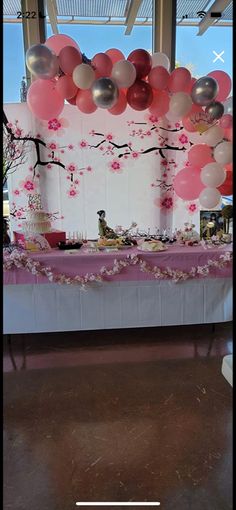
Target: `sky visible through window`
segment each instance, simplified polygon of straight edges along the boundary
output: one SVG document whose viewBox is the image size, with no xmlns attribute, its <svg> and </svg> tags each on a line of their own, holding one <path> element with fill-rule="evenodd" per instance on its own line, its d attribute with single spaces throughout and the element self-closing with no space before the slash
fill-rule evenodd
<svg viewBox="0 0 236 510">
<path fill-rule="evenodd" d="M 190 68 L 193 77 L 201 77 L 214 70 L 222 70 L 232 76 L 232 27 L 211 27 L 201 36 L 197 36 L 198 27 L 185 27 L 177 26 L 176 35 L 176 60 L 181 66 Z M 103 52 L 112 47 L 120 49 L 126 57 L 133 49 L 142 48 L 151 51 L 152 45 L 152 26 L 142 27 L 138 26 L 134 27 L 130 36 L 124 36 L 125 26 L 67 25 L 58 25 L 59 33 L 67 34 L 76 40 L 82 52 L 89 58 L 99 52 Z M 22 78 L 25 74 L 24 52 L 22 24 L 16 24 L 4 23 L 3 39 L 4 47 L 4 56 L 3 60 L 4 68 L 4 83 L 3 88 L 5 103 L 20 101 L 20 85 Z M 47 37 L 52 35 L 51 25 L 47 24 Z"/>
</svg>

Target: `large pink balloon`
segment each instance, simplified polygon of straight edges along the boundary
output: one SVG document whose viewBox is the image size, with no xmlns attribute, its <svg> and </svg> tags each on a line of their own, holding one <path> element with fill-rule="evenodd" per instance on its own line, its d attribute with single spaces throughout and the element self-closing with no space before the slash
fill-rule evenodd
<svg viewBox="0 0 236 510">
<path fill-rule="evenodd" d="M 212 151 L 211 147 L 210 147 L 206 144 L 198 144 L 191 147 L 188 153 L 188 160 L 190 164 L 191 165 L 195 165 L 201 168 L 202 167 L 209 163 L 213 162 Z"/>
<path fill-rule="evenodd" d="M 213 78 L 217 81 L 219 87 L 219 91 L 214 101 L 218 101 L 221 102 L 226 100 L 231 90 L 231 79 L 229 75 L 223 71 L 219 70 L 209 72 L 208 76 L 212 77 Z"/>
<path fill-rule="evenodd" d="M 93 102 L 91 90 L 79 90 L 79 91 L 76 98 L 76 104 L 79 110 L 87 114 L 95 112 L 97 110 L 97 106 Z"/>
<path fill-rule="evenodd" d="M 174 69 L 170 76 L 168 80 L 168 87 L 169 91 L 173 93 L 178 92 L 184 92 L 188 90 L 191 80 L 191 75 L 189 71 L 185 68 L 181 67 Z"/>
<path fill-rule="evenodd" d="M 58 56 L 60 52 L 63 48 L 67 46 L 71 46 L 77 48 L 78 51 L 80 49 L 79 48 L 76 42 L 70 37 L 66 35 L 62 34 L 58 34 L 50 37 L 46 40 L 45 45 L 48 47 Z"/>
<path fill-rule="evenodd" d="M 148 80 L 151 86 L 155 89 L 164 90 L 167 86 L 169 77 L 169 73 L 165 67 L 161 66 L 157 66 L 152 68 L 148 76 Z"/>
<path fill-rule="evenodd" d="M 56 91 L 61 95 L 63 99 L 70 99 L 74 97 L 77 93 L 78 89 L 74 83 L 72 78 L 73 77 L 69 76 L 64 75 L 66 76 L 61 76 L 58 80 L 55 87 Z"/>
<path fill-rule="evenodd" d="M 233 123 L 233 119 L 232 115 L 228 114 L 224 114 L 219 121 L 219 125 L 224 129 L 232 128 Z"/>
<path fill-rule="evenodd" d="M 98 53 L 92 58 L 92 63 L 96 70 L 96 76 L 99 77 L 109 77 L 111 73 L 112 69 L 112 62 L 110 58 L 107 54 L 103 53 Z"/>
<path fill-rule="evenodd" d="M 154 90 L 153 93 L 153 100 L 149 108 L 150 113 L 161 117 L 165 115 L 168 112 L 169 108 L 169 96 L 167 92 L 166 91 Z"/>
<path fill-rule="evenodd" d="M 44 80 L 38 79 L 31 84 L 28 90 L 27 97 L 27 102 L 30 109 L 33 114 L 38 118 L 42 120 L 49 120 L 53 118 L 58 116 L 62 112 L 64 105 L 64 100 L 60 94 L 56 91 L 55 83 L 49 80 Z"/>
<path fill-rule="evenodd" d="M 117 49 L 113 48 L 106 50 L 105 54 L 108 55 L 111 60 L 113 65 L 117 62 L 125 59 L 125 57 L 121 51 Z"/>
<path fill-rule="evenodd" d="M 127 106 L 127 100 L 126 95 L 120 88 L 119 93 L 119 95 L 117 103 L 110 109 L 107 111 L 113 115 L 118 115 L 122 114 L 125 110 Z"/>
<path fill-rule="evenodd" d="M 82 63 L 82 56 L 80 50 L 74 47 L 70 46 L 66 46 L 60 51 L 59 58 L 59 64 L 62 71 L 66 74 L 72 75 L 74 68 L 78 65 Z"/>
<path fill-rule="evenodd" d="M 174 179 L 173 183 L 174 189 L 176 193 L 181 199 L 186 200 L 194 200 L 198 198 L 200 193 L 205 188 L 200 178 L 200 172 L 198 168 L 192 167 L 186 167 L 178 172 Z"/>
</svg>

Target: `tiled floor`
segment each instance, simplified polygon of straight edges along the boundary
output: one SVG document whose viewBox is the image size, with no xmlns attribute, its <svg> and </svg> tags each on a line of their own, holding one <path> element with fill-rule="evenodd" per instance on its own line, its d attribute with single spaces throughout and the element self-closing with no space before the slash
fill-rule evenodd
<svg viewBox="0 0 236 510">
<path fill-rule="evenodd" d="M 4 351 L 4 510 L 68 510 L 76 508 L 75 501 L 160 501 L 162 510 L 232 510 L 232 468 L 231 464 L 232 438 L 232 389 L 221 374 L 222 357 L 232 351 L 232 339 L 231 324 L 217 325 L 214 334 L 209 326 L 194 326 L 115 331 L 37 335 L 25 336 L 12 339 L 13 356 L 17 366 L 23 370 L 13 371 L 6 344 Z"/>
</svg>

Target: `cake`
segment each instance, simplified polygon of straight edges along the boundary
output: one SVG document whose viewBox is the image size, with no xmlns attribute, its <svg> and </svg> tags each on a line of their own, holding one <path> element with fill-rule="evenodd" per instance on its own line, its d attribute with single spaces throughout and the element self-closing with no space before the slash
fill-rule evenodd
<svg viewBox="0 0 236 510">
<path fill-rule="evenodd" d="M 148 241 L 143 241 L 140 246 L 139 246 L 141 250 L 146 251 L 153 252 L 162 251 L 166 249 L 166 248 L 162 242 L 160 241 L 154 240 L 150 240 Z"/>
<path fill-rule="evenodd" d="M 24 223 L 24 229 L 27 233 L 32 234 L 42 234 L 47 233 L 51 231 L 51 223 L 49 218 L 49 214 L 42 210 L 41 201 L 40 195 L 34 195 L 29 198 L 29 208 L 26 213 L 26 220 Z"/>
</svg>

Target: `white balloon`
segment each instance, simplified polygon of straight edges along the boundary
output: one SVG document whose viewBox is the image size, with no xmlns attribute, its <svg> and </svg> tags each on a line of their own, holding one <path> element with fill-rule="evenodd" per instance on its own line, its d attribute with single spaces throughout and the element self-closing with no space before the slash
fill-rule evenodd
<svg viewBox="0 0 236 510">
<path fill-rule="evenodd" d="M 220 186 L 225 181 L 226 177 L 226 172 L 224 168 L 220 165 L 217 163 L 213 162 L 208 164 L 203 167 L 200 173 L 200 177 L 203 184 L 207 187 L 212 188 L 216 188 Z"/>
<path fill-rule="evenodd" d="M 214 150 L 214 158 L 217 162 L 218 163 L 224 165 L 231 163 L 233 155 L 232 154 L 233 147 L 232 142 L 228 141 L 223 141 L 216 146 Z"/>
<path fill-rule="evenodd" d="M 95 79 L 95 73 L 91 66 L 87 64 L 83 63 L 76 66 L 73 72 L 72 78 L 76 86 L 81 89 L 89 89 Z"/>
<path fill-rule="evenodd" d="M 215 125 L 206 130 L 202 135 L 202 143 L 205 143 L 212 147 L 216 146 L 222 140 L 224 136 L 224 131 L 220 126 L 216 125 Z"/>
<path fill-rule="evenodd" d="M 177 115 L 173 114 L 170 110 L 165 114 L 165 118 L 169 121 L 172 122 L 176 122 L 180 121 L 181 117 L 181 115 Z"/>
<path fill-rule="evenodd" d="M 200 144 L 204 143 L 203 141 L 202 134 L 196 131 L 197 132 L 189 132 L 185 130 L 186 135 L 188 138 L 188 140 L 194 144 Z"/>
<path fill-rule="evenodd" d="M 177 92 L 172 95 L 170 101 L 169 106 L 169 110 L 173 115 L 182 117 L 188 114 L 190 111 L 192 107 L 192 101 L 190 95 L 184 92 Z"/>
<path fill-rule="evenodd" d="M 161 52 L 154 52 L 152 56 L 152 67 L 161 66 L 165 67 L 169 72 L 170 66 L 170 61 L 167 55 Z"/>
<path fill-rule="evenodd" d="M 136 71 L 135 67 L 130 61 L 126 60 L 120 60 L 113 65 L 111 76 L 116 83 L 119 88 L 126 87 L 130 87 L 134 82 L 136 78 Z"/>
<path fill-rule="evenodd" d="M 229 97 L 223 102 L 224 110 L 224 114 L 228 114 L 233 115 L 233 97 Z"/>
<path fill-rule="evenodd" d="M 199 201 L 202 207 L 206 209 L 211 209 L 217 206 L 220 201 L 221 197 L 221 195 L 218 189 L 209 187 L 205 187 L 201 192 L 199 196 Z"/>
</svg>

